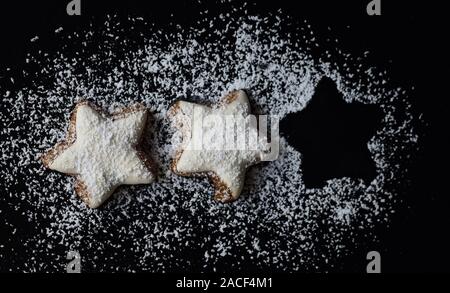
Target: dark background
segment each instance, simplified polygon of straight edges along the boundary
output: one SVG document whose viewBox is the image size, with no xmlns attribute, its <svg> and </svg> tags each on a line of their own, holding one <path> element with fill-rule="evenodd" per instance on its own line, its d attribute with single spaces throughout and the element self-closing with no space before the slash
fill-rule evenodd
<svg viewBox="0 0 450 293">
<path fill-rule="evenodd" d="M 449 136 L 446 120 L 449 116 L 447 91 L 448 65 L 447 51 L 444 44 L 448 34 L 444 24 L 446 10 L 428 1 L 417 3 L 410 1 L 382 1 L 382 16 L 367 16 L 365 7 L 370 0 L 350 1 L 299 1 L 277 0 L 273 1 L 258 1 L 249 5 L 249 13 L 264 13 L 281 8 L 300 20 L 307 19 L 319 36 L 323 32 L 329 34 L 328 27 L 339 40 L 341 50 L 357 55 L 370 51 L 367 62 L 381 69 L 386 69 L 393 83 L 405 88 L 416 87 L 411 97 L 415 111 L 423 114 L 424 125 L 418 129 L 421 135 L 420 148 L 410 169 L 410 186 L 399 195 L 406 203 L 392 219 L 392 225 L 381 235 L 379 247 L 371 247 L 381 252 L 383 272 L 436 272 L 449 271 L 450 256 L 447 251 L 450 246 L 448 236 L 450 224 L 450 204 L 447 188 Z M 82 0 L 82 16 L 68 16 L 65 10 L 68 1 L 7 1 L 0 3 L 0 76 L 6 67 L 10 67 L 17 84 L 11 85 L 8 79 L 0 79 L 0 87 L 6 86 L 10 88 L 21 86 L 21 73 L 26 53 L 31 50 L 30 39 L 38 35 L 43 48 L 49 51 L 56 45 L 50 42 L 56 28 L 63 26 L 66 32 L 83 28 L 93 19 L 100 19 L 109 13 L 122 15 L 133 14 L 152 18 L 157 23 L 164 25 L 172 13 L 174 20 L 184 24 L 194 22 L 198 17 L 199 8 L 207 6 L 210 11 L 220 10 L 220 6 L 211 1 L 201 4 L 191 1 L 122 1 L 118 3 L 110 1 L 94 1 Z M 346 271 L 364 272 L 366 247 L 345 259 L 342 268 Z"/>
</svg>

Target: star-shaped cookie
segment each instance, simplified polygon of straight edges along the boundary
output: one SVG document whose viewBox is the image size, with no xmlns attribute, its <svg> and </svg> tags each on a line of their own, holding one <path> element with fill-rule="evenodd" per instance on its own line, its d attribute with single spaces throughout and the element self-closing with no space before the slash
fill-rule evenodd
<svg viewBox="0 0 450 293">
<path fill-rule="evenodd" d="M 77 104 L 71 115 L 68 133 L 65 140 L 59 143 L 42 156 L 43 164 L 50 169 L 75 176 L 76 180 L 75 191 L 90 208 L 97 208 L 107 199 L 120 184 L 148 184 L 154 180 L 151 163 L 140 147 L 141 143 L 141 137 L 147 121 L 147 113 L 145 108 L 139 105 L 123 109 L 118 112 L 108 115 L 87 102 L 83 101 Z"/>
<path fill-rule="evenodd" d="M 231 140 L 224 139 L 228 134 L 223 130 L 230 125 L 239 128 L 250 115 L 250 107 L 247 95 L 242 89 L 228 94 L 220 105 L 214 107 L 183 101 L 176 102 L 170 110 L 169 114 L 175 125 L 182 133 L 183 141 L 172 163 L 172 169 L 174 173 L 184 176 L 202 175 L 207 174 L 216 188 L 214 199 L 222 203 L 234 201 L 239 197 L 244 184 L 246 169 L 261 160 L 263 153 L 254 134 L 258 131 L 256 123 L 247 123 L 244 131 L 232 131 Z M 235 137 L 233 133 L 238 135 L 245 134 L 247 144 L 237 143 L 231 147 L 230 140 L 243 142 L 242 138 Z M 249 147 L 256 142 L 255 147 Z M 205 136 L 210 140 L 204 140 Z"/>
</svg>

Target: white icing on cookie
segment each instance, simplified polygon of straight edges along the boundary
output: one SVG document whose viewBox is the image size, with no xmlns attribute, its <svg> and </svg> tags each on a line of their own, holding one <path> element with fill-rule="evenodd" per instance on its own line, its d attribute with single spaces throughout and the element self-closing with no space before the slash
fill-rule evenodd
<svg viewBox="0 0 450 293">
<path fill-rule="evenodd" d="M 77 104 L 76 110 L 75 134 L 76 140 L 61 151 L 57 150 L 58 146 L 54 147 L 49 153 L 56 150 L 57 155 L 46 165 L 51 169 L 64 173 L 75 175 L 82 190 L 76 188 L 77 192 L 90 208 L 97 208 L 108 198 L 119 185 L 126 184 L 147 184 L 153 181 L 154 177 L 139 156 L 136 149 L 147 120 L 147 114 L 145 109 L 138 109 L 118 115 L 107 117 L 95 110 L 86 103 Z"/>
<path fill-rule="evenodd" d="M 177 102 L 172 109 L 173 118 L 175 126 L 181 130 L 183 137 L 183 142 L 173 165 L 174 172 L 181 175 L 192 175 L 196 173 L 206 173 L 210 175 L 216 188 L 216 200 L 223 202 L 228 202 L 238 199 L 244 184 L 246 169 L 250 166 L 260 161 L 263 153 L 258 143 L 257 130 L 257 124 L 247 124 L 244 131 L 239 130 L 231 132 L 236 134 L 231 138 L 236 144 L 230 147 L 229 142 L 224 138 L 229 134 L 224 134 L 224 127 L 231 120 L 237 130 L 250 115 L 250 108 L 248 98 L 244 91 L 240 90 L 231 93 L 225 97 L 223 104 L 213 108 L 203 105 L 182 101 Z M 205 143 L 205 137 L 210 139 Z M 244 133 L 245 140 L 241 140 Z M 206 116 L 213 119 L 205 119 Z M 245 144 L 244 148 L 241 143 Z"/>
</svg>

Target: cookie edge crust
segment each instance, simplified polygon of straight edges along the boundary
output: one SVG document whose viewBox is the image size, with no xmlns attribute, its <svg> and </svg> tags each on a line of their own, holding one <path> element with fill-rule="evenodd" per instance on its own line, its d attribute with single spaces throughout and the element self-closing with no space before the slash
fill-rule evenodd
<svg viewBox="0 0 450 293">
<path fill-rule="evenodd" d="M 236 196 L 233 195 L 231 190 L 229 186 L 224 182 L 220 178 L 216 173 L 212 171 L 204 172 L 179 172 L 177 169 L 177 164 L 183 152 L 182 150 L 179 150 L 174 158 L 171 163 L 171 168 L 172 172 L 179 176 L 197 178 L 203 178 L 207 177 L 213 186 L 215 190 L 213 199 L 217 201 L 223 203 L 230 203 L 237 200 L 240 194 Z"/>
</svg>

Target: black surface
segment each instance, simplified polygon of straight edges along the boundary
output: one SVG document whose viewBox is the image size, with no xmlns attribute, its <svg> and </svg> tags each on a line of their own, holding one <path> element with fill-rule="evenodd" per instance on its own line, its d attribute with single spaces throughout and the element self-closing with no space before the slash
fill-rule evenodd
<svg viewBox="0 0 450 293">
<path fill-rule="evenodd" d="M 449 116 L 447 89 L 443 88 L 448 82 L 448 60 L 444 43 L 448 35 L 445 24 L 445 10 L 431 3 L 415 3 L 409 1 L 383 1 L 383 15 L 379 17 L 368 17 L 364 6 L 370 1 L 314 1 L 295 3 L 299 1 L 261 1 L 249 7 L 250 12 L 275 11 L 281 7 L 300 20 L 308 19 L 318 36 L 332 33 L 337 37 L 343 50 L 358 55 L 368 50 L 372 51 L 367 62 L 387 71 L 394 85 L 415 89 L 411 98 L 415 111 L 422 113 L 426 124 L 421 130 L 420 151 L 411 167 L 410 179 L 411 185 L 401 191 L 400 197 L 405 200 L 405 208 L 401 209 L 394 215 L 391 227 L 382 235 L 380 247 L 375 247 L 382 253 L 382 267 L 384 272 L 412 272 L 449 271 L 450 258 L 447 250 L 450 246 L 448 236 L 450 211 L 449 196 L 446 185 L 448 181 L 448 169 L 449 133 L 446 120 Z M 36 35 L 40 35 L 41 43 L 50 51 L 55 44 L 48 41 L 56 28 L 63 26 L 67 30 L 85 26 L 91 20 L 101 18 L 108 13 L 125 14 L 132 13 L 151 17 L 163 26 L 172 14 L 174 19 L 186 24 L 192 22 L 198 17 L 197 10 L 200 5 L 189 1 L 167 1 L 156 3 L 152 1 L 124 1 L 117 3 L 106 1 L 83 1 L 82 16 L 68 17 L 65 11 L 66 1 L 10 1 L 0 4 L 0 71 L 7 67 L 11 68 L 16 81 L 16 86 L 20 88 L 21 72 L 27 50 L 31 50 L 29 40 Z M 347 271 L 363 272 L 365 263 L 364 251 L 360 250 L 344 260 L 343 268 Z M 319 184 L 323 179 L 313 171 L 308 173 L 312 184 Z M 219 9 L 211 0 L 207 5 L 211 11 Z M 3 227 L 0 221 L 0 233 L 9 233 L 9 227 Z M 9 80 L 0 79 L 0 87 L 6 84 L 11 87 Z M 371 177 L 370 166 L 361 167 Z M 11 212 L 11 217 L 17 217 L 17 223 L 24 220 Z M 324 131 L 331 130 L 324 124 Z M 1 207 L 8 214 L 8 208 Z"/>
<path fill-rule="evenodd" d="M 319 83 L 311 100 L 303 111 L 289 115 L 281 121 L 281 133 L 289 133 L 288 142 L 303 154 L 302 161 L 303 179 L 307 188 L 320 188 L 324 186 L 326 180 L 343 177 L 362 178 L 366 183 L 370 183 L 376 175 L 375 164 L 367 147 L 367 143 L 380 126 L 383 115 L 381 109 L 377 106 L 358 103 L 346 103 L 342 95 L 338 90 L 333 80 L 324 77 Z M 295 128 L 294 132 L 289 129 Z"/>
</svg>

